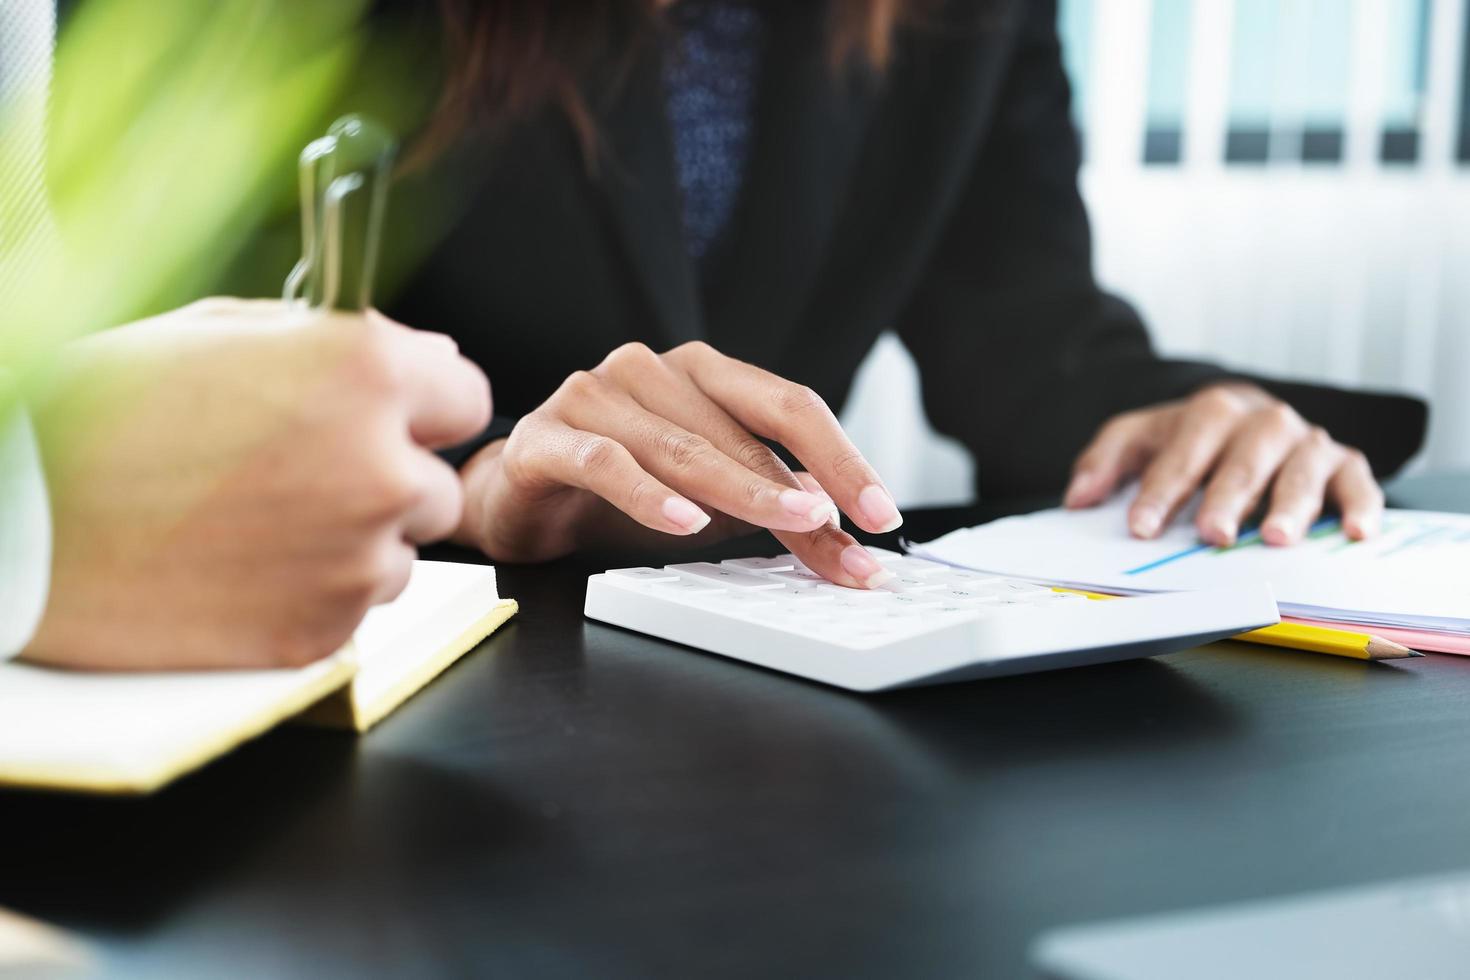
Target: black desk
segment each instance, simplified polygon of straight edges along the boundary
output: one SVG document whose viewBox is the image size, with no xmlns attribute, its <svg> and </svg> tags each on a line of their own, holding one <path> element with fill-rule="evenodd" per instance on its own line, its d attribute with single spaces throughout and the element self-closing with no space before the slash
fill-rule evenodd
<svg viewBox="0 0 1470 980">
<path fill-rule="evenodd" d="M 524 603 L 519 619 L 363 740 L 297 729 L 272 734 L 150 801 L 107 801 L 0 794 L 0 903 L 77 930 L 96 943 L 111 974 L 143 976 L 852 977 L 1024 976 L 1027 944 L 1047 926 L 1470 866 L 1470 658 L 1436 657 L 1386 666 L 1230 644 L 1152 660 L 862 698 L 585 623 L 579 615 L 585 566 L 502 569 L 503 590 Z M 951 511 L 909 521 L 923 535 L 961 518 Z"/>
</svg>

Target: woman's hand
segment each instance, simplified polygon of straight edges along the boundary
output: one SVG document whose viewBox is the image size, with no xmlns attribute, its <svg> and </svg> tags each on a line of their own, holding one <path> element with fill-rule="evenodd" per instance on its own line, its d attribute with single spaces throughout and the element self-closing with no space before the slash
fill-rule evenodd
<svg viewBox="0 0 1470 980">
<path fill-rule="evenodd" d="M 52 588 L 45 616 L 24 656 L 50 665 L 104 669 L 262 668 L 300 665 L 333 652 L 349 638 L 371 603 L 390 600 L 405 586 L 418 543 L 447 537 L 461 520 L 463 495 L 457 474 L 429 450 L 468 439 L 488 422 L 491 400 L 486 378 L 445 336 L 414 331 L 373 314 L 324 314 L 287 309 L 278 302 L 213 299 L 143 322 L 97 334 L 67 348 L 48 396 L 34 411 L 46 464 L 55 531 Z"/>
<path fill-rule="evenodd" d="M 811 569 L 844 586 L 873 587 L 892 577 L 836 523 L 838 507 L 865 531 L 882 532 L 898 527 L 902 519 L 877 474 L 847 438 L 829 407 L 812 391 L 694 341 L 660 355 L 640 343 L 621 346 L 592 371 L 573 374 L 549 400 L 519 422 L 508 439 L 486 447 L 464 468 L 467 508 L 457 539 L 504 561 L 540 561 L 593 545 L 668 542 L 662 535 L 707 538 L 767 528 Z M 788 448 L 811 474 L 794 474 L 760 438 L 771 439 Z"/>
<path fill-rule="evenodd" d="M 1383 497 L 1363 453 L 1335 442 L 1322 428 L 1308 424 L 1291 407 L 1255 386 L 1231 383 L 1206 387 L 1188 399 L 1119 415 L 1107 422 L 1077 461 L 1065 499 L 1066 507 L 1088 507 L 1104 501 L 1126 478 L 1142 473 L 1139 492 L 1129 511 L 1129 526 L 1135 537 L 1154 538 L 1200 486 L 1205 490 L 1195 523 L 1202 541 L 1225 547 L 1235 542 L 1242 522 L 1269 493 L 1269 506 L 1260 530 L 1264 542 L 1284 546 L 1301 540 L 1328 500 L 1341 510 L 1343 532 L 1356 541 L 1376 532 L 1383 512 Z"/>
</svg>

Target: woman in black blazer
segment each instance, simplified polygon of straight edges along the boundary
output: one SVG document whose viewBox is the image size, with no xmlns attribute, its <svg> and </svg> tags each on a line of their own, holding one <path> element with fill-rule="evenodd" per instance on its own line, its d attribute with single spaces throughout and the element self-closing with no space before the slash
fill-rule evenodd
<svg viewBox="0 0 1470 980">
<path fill-rule="evenodd" d="M 448 333 L 492 375 L 500 417 L 463 461 L 467 508 L 459 538 L 502 560 L 537 560 L 639 534 L 709 535 L 752 524 L 769 528 L 811 567 L 846 585 L 877 585 L 882 571 L 836 524 L 838 508 L 866 531 L 888 530 L 901 520 L 880 478 L 846 439 L 828 406 L 842 404 L 858 365 L 882 330 L 893 327 L 918 361 L 929 419 L 975 452 L 982 497 L 1064 491 L 1069 506 L 1095 505 L 1132 474 L 1143 479 L 1129 518 L 1134 534 L 1154 536 L 1197 488 L 1206 488 L 1197 524 L 1204 540 L 1227 544 L 1259 501 L 1267 501 L 1266 541 L 1296 542 L 1326 502 L 1340 508 L 1350 536 L 1372 534 L 1383 503 L 1373 476 L 1397 469 L 1421 443 L 1426 409 L 1414 400 L 1237 376 L 1213 365 L 1158 358 L 1135 312 L 1094 283 L 1087 221 L 1077 188 L 1078 151 L 1051 4 L 1026 0 L 785 0 L 631 0 L 552 4 L 539 0 L 447 1 L 451 83 L 426 145 L 438 161 L 426 173 L 459 194 L 457 223 L 389 311 L 401 320 Z M 780 443 L 805 472 L 794 472 L 765 442 Z"/>
</svg>

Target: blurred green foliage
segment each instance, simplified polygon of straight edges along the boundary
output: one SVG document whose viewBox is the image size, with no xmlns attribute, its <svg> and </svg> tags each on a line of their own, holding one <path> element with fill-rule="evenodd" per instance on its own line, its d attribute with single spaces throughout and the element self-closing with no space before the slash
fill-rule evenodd
<svg viewBox="0 0 1470 980">
<path fill-rule="evenodd" d="M 52 220 L 31 275 L 0 300 L 0 367 L 24 377 L 67 339 L 189 302 L 230 280 L 254 282 L 265 294 L 277 292 L 298 247 L 296 236 L 295 159 L 300 149 L 344 109 L 370 110 L 400 132 L 411 131 L 431 103 L 434 84 L 426 47 L 368 20 L 367 0 L 82 0 L 59 32 L 50 94 L 46 178 Z M 22 188 L 0 187 L 0 220 L 18 208 Z M 2 139 L 10 105 L 0 117 Z"/>
</svg>

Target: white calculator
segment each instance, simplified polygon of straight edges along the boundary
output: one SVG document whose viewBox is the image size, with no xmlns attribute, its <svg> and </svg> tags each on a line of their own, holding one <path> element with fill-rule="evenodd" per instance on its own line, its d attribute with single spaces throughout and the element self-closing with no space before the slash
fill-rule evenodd
<svg viewBox="0 0 1470 980">
<path fill-rule="evenodd" d="M 609 570 L 589 577 L 584 613 L 588 618 L 757 665 L 856 691 L 869 691 L 973 679 L 1145 657 L 1190 647 L 1279 622 L 1275 598 L 1265 584 L 1099 602 L 1029 582 L 964 570 L 879 549 L 869 549 L 896 577 L 876 590 L 855 590 L 829 583 L 790 555 Z"/>
</svg>

